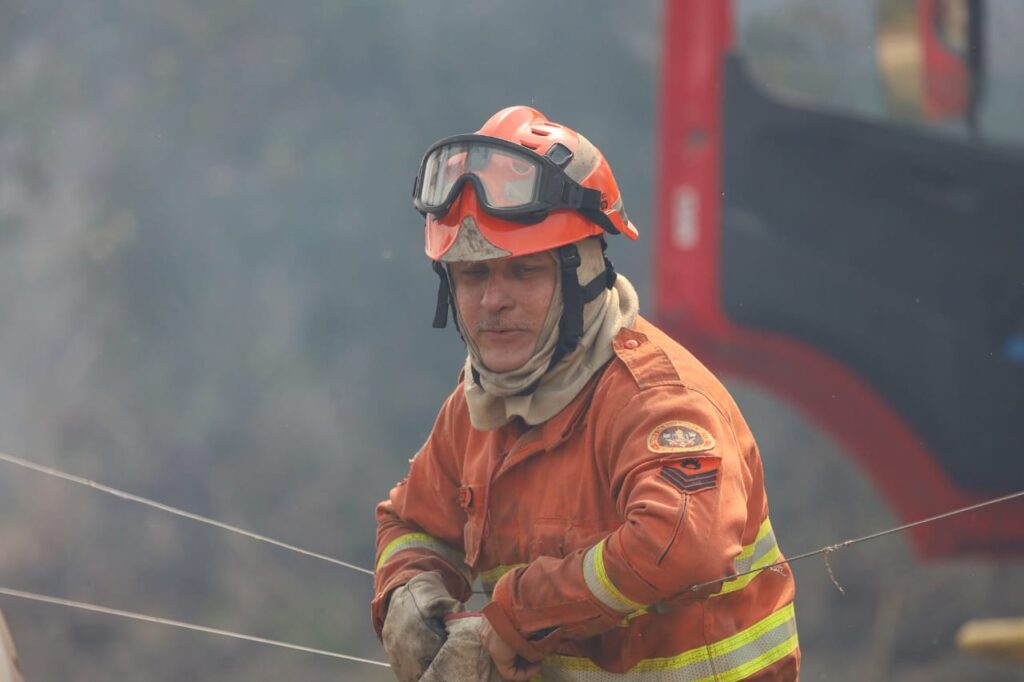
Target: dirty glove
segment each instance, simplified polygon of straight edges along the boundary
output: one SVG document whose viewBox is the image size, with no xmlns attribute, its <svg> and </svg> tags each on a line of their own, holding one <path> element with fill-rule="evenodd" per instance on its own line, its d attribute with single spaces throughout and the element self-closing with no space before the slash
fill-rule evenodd
<svg viewBox="0 0 1024 682">
<path fill-rule="evenodd" d="M 458 613 L 445 619 L 448 637 L 421 678 L 419 682 L 502 682 L 502 678 L 499 674 L 489 654 L 482 644 L 480 636 L 482 617 L 478 612 Z"/>
<path fill-rule="evenodd" d="M 398 682 L 416 682 L 429 666 L 444 643 L 447 635 L 443 620 L 445 616 L 462 610 L 462 605 L 449 594 L 438 571 L 420 573 L 392 594 L 382 631 L 382 643 Z"/>
</svg>

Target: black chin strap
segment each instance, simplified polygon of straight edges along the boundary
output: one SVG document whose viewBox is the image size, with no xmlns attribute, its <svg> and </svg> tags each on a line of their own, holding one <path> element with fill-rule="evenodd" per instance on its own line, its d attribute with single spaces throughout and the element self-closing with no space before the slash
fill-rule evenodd
<svg viewBox="0 0 1024 682">
<path fill-rule="evenodd" d="M 607 245 L 602 238 L 601 243 L 605 269 L 585 285 L 581 286 L 578 276 L 578 269 L 581 261 L 576 244 L 568 244 L 557 249 L 562 281 L 563 311 L 559 323 L 559 338 L 545 374 L 550 371 L 565 357 L 576 349 L 584 333 L 584 306 L 614 285 L 617 275 L 611 262 L 604 254 Z M 543 375 L 517 395 L 522 396 L 532 394 L 540 384 Z"/>
<path fill-rule="evenodd" d="M 577 271 L 581 262 L 578 250 L 575 244 L 569 244 L 556 249 L 560 264 L 563 304 L 563 310 L 559 323 L 559 337 L 549 366 L 549 370 L 563 357 L 575 349 L 583 335 L 583 316 L 584 296 L 579 281 Z"/>
<path fill-rule="evenodd" d="M 576 349 L 584 333 L 584 306 L 614 285 L 617 275 L 612 264 L 607 257 L 603 255 L 606 245 L 602 239 L 602 253 L 605 265 L 605 269 L 584 286 L 579 283 L 578 271 L 581 261 L 576 244 L 568 244 L 557 249 L 560 265 L 562 281 L 563 311 L 559 324 L 559 338 L 548 369 L 553 367 L 563 358 Z"/>
<path fill-rule="evenodd" d="M 445 328 L 447 324 L 448 314 L 449 307 L 451 310 L 452 317 L 457 329 L 458 327 L 458 317 L 454 299 L 451 293 L 451 288 L 447 272 L 443 264 L 438 261 L 432 261 L 432 268 L 439 278 L 439 284 L 434 318 L 432 324 L 433 328 Z"/>
<path fill-rule="evenodd" d="M 434 271 L 438 276 L 440 281 L 438 289 L 434 319 L 432 324 L 433 328 L 445 328 L 447 324 L 449 300 L 451 296 L 451 291 L 448 278 L 444 268 L 439 261 L 432 261 L 432 267 Z"/>
</svg>

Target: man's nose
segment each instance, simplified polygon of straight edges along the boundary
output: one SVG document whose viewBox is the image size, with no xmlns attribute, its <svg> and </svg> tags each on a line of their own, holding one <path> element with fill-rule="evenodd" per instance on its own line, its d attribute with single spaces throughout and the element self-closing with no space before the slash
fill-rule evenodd
<svg viewBox="0 0 1024 682">
<path fill-rule="evenodd" d="M 514 303 L 508 284 L 502 277 L 496 274 L 492 274 L 488 277 L 481 301 L 481 305 L 486 309 L 491 310 L 501 310 L 511 307 Z"/>
</svg>

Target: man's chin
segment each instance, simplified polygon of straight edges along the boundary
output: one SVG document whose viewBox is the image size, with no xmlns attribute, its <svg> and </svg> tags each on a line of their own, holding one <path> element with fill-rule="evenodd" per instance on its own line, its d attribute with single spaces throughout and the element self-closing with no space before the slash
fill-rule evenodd
<svg viewBox="0 0 1024 682">
<path fill-rule="evenodd" d="M 529 360 L 529 356 L 522 353 L 490 352 L 492 353 L 483 352 L 482 359 L 487 368 L 493 372 L 500 373 L 509 372 L 521 368 Z"/>
</svg>

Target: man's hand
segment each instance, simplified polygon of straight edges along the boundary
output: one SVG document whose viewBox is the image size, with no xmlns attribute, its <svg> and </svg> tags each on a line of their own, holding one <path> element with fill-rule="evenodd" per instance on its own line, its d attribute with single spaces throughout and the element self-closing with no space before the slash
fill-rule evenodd
<svg viewBox="0 0 1024 682">
<path fill-rule="evenodd" d="M 421 677 L 441 648 L 447 636 L 443 621 L 444 616 L 462 610 L 462 605 L 449 595 L 438 572 L 432 571 L 419 574 L 392 594 L 382 632 L 382 642 L 393 671 L 399 682 L 414 682 Z"/>
<path fill-rule="evenodd" d="M 541 663 L 531 663 L 520 657 L 498 635 L 491 626 L 487 619 L 483 617 L 480 629 L 480 638 L 484 647 L 491 657 L 498 672 L 504 680 L 515 681 L 527 681 L 541 670 Z"/>
<path fill-rule="evenodd" d="M 420 678 L 420 682 L 501 682 L 501 678 L 488 652 L 483 648 L 481 640 L 481 622 L 485 619 L 478 613 L 460 613 L 446 619 L 447 639 L 429 667 Z"/>
</svg>

